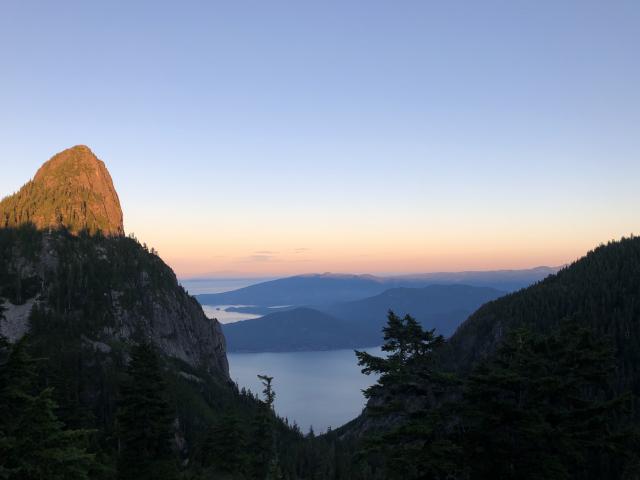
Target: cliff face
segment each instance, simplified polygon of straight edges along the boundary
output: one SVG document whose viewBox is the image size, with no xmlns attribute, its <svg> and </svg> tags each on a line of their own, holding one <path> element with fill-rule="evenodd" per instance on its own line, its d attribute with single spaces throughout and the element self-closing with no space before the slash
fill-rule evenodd
<svg viewBox="0 0 640 480">
<path fill-rule="evenodd" d="M 4 307 L 4 320 L 0 320 L 0 332 L 14 341 L 28 331 L 35 311 L 40 319 L 72 327 L 73 333 L 90 342 L 98 342 L 107 346 L 124 345 L 143 340 L 150 341 L 166 355 L 213 374 L 228 376 L 225 340 L 219 323 L 206 317 L 197 301 L 180 286 L 172 270 L 156 255 L 131 238 L 81 235 L 75 236 L 63 231 L 47 232 L 24 227 L 18 229 L 0 229 L 0 300 Z"/>
<path fill-rule="evenodd" d="M 39 229 L 65 227 L 71 232 L 76 234 L 85 229 L 92 234 L 100 231 L 106 235 L 124 235 L 123 216 L 119 200 L 110 175 L 103 162 L 98 159 L 88 147 L 80 145 L 64 150 L 53 157 L 40 168 L 33 179 L 26 184 L 15 194 L 6 198 L 0 202 L 0 227 L 13 227 L 30 222 Z"/>
</svg>

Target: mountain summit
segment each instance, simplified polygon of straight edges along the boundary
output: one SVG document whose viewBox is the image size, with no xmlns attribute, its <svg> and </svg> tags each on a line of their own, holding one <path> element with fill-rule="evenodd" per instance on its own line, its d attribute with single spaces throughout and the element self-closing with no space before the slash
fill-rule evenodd
<svg viewBox="0 0 640 480">
<path fill-rule="evenodd" d="M 123 216 L 118 196 L 109 173 L 105 165 L 87 146 L 78 145 L 58 153 L 41 166 L 32 180 L 27 183 L 15 194 L 5 198 L 0 203 L 0 227 L 10 227 L 32 222 L 38 229 L 64 227 L 76 234 L 86 229 L 91 235 L 99 231 L 106 235 L 124 235 Z"/>
</svg>

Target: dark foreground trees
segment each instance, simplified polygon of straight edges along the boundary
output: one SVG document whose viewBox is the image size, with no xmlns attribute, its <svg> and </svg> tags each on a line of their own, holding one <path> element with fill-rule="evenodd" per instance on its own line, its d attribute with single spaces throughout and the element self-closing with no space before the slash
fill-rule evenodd
<svg viewBox="0 0 640 480">
<path fill-rule="evenodd" d="M 162 375 L 159 358 L 153 346 L 145 343 L 132 347 L 131 359 L 127 372 L 127 376 L 122 385 L 117 417 L 117 427 L 119 443 L 119 460 L 118 465 L 119 477 L 124 480 L 161 480 L 177 478 L 177 462 L 171 448 L 174 413 L 166 398 L 166 386 Z"/>
<path fill-rule="evenodd" d="M 609 381 L 614 371 L 613 352 L 610 343 L 598 337 L 590 330 L 570 321 L 546 335 L 537 335 L 523 329 L 512 332 L 494 357 L 476 369 L 467 380 L 462 400 L 460 433 L 471 478 L 514 478 L 525 479 L 548 478 L 618 478 L 629 473 L 638 437 L 622 422 L 630 416 L 631 396 L 615 396 Z M 489 460 L 489 456 L 500 458 L 499 462 Z"/>
<path fill-rule="evenodd" d="M 263 401 L 245 393 L 239 396 L 247 411 L 226 407 L 203 434 L 204 441 L 193 446 L 196 454 L 180 468 L 183 478 L 274 479 L 278 478 L 367 480 L 388 479 L 444 479 L 467 480 L 502 479 L 637 479 L 638 439 L 630 417 L 631 397 L 613 394 L 614 362 L 610 342 L 578 324 L 569 322 L 543 335 L 522 328 L 508 334 L 497 351 L 468 374 L 457 377 L 443 372 L 439 364 L 440 350 L 447 347 L 442 338 L 424 329 L 410 316 L 400 318 L 391 313 L 385 333 L 384 358 L 358 351 L 358 358 L 365 372 L 379 374 L 379 382 L 367 390 L 369 415 L 380 428 L 377 435 L 366 432 L 363 453 L 356 462 L 350 457 L 360 439 L 344 437 L 344 429 L 304 440 L 298 429 L 290 429 L 273 411 L 274 394 L 271 377 L 263 376 Z M 29 357 L 24 340 L 12 346 L 2 339 L 0 347 L 0 477 L 13 480 L 113 478 L 116 469 L 98 471 L 94 457 L 86 452 L 87 431 L 69 430 L 58 420 L 50 389 L 42 389 L 36 366 L 44 364 Z M 168 402 L 162 362 L 151 345 L 134 346 L 126 377 L 121 387 L 117 420 L 117 445 L 111 450 L 118 459 L 118 475 L 124 479 L 173 479 L 179 477 L 177 456 L 172 450 L 174 407 Z"/>
<path fill-rule="evenodd" d="M 226 474 L 233 478 L 233 476 L 239 477 L 245 473 L 246 469 L 247 459 L 251 455 L 247 450 L 247 441 L 240 417 L 231 413 L 227 413 L 220 418 L 209 430 L 202 445 L 201 462 L 203 467 L 218 473 Z"/>
<path fill-rule="evenodd" d="M 494 355 L 476 368 L 467 378 L 458 381 L 438 371 L 436 352 L 443 342 L 431 332 L 424 332 L 410 316 L 400 319 L 390 312 L 388 326 L 385 331 L 387 359 L 357 352 L 364 372 L 381 373 L 379 383 L 367 392 L 373 399 L 374 413 L 382 413 L 395 427 L 367 441 L 367 448 L 382 455 L 384 478 L 423 479 L 571 479 L 634 478 L 635 452 L 638 446 L 636 433 L 625 424 L 632 403 L 630 396 L 615 396 L 610 382 L 615 365 L 610 343 L 575 323 L 569 322 L 545 335 L 535 334 L 525 329 L 512 332 Z"/>
<path fill-rule="evenodd" d="M 0 426 L 0 478 L 14 480 L 39 480 L 43 479 L 60 480 L 82 480 L 90 478 L 90 473 L 95 466 L 93 456 L 87 453 L 85 447 L 88 432 L 77 430 L 67 430 L 55 415 L 56 405 L 52 398 L 52 389 L 38 389 L 36 378 L 36 363 L 27 352 L 25 338 L 14 345 L 9 345 L 5 338 L 0 337 Z"/>
</svg>

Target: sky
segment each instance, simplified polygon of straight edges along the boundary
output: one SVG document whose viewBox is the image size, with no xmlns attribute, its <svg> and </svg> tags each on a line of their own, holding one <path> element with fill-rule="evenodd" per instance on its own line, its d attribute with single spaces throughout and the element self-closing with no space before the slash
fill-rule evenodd
<svg viewBox="0 0 640 480">
<path fill-rule="evenodd" d="M 392 273 L 518 268 L 569 263 L 602 242 L 640 231 L 640 27 L 640 1 L 454 1 L 325 0 L 321 1 L 52 1 L 3 0 L 0 11 L 0 197 L 18 190 L 52 154 L 77 144 L 87 144 L 108 166 L 123 206 L 126 230 L 156 249 L 182 278 L 204 276 L 273 276 L 315 272 Z"/>
</svg>

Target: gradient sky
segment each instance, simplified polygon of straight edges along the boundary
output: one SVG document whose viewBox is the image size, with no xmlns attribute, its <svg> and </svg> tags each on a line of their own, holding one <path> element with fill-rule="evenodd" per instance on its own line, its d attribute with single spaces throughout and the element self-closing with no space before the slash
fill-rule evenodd
<svg viewBox="0 0 640 480">
<path fill-rule="evenodd" d="M 640 231 L 640 1 L 377 1 L 91 1 L 2 1 L 0 8 L 0 196 L 15 191 L 53 154 L 75 144 L 88 144 L 108 166 L 123 204 L 126 230 L 157 249 L 181 276 L 277 275 L 317 271 L 388 273 L 558 265 L 573 260 L 603 241 Z"/>
</svg>

